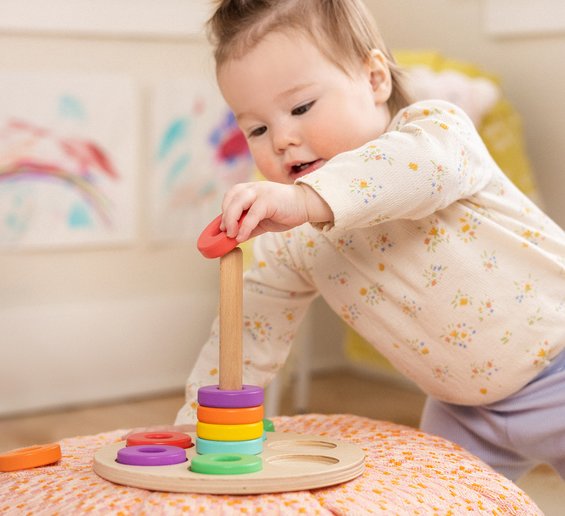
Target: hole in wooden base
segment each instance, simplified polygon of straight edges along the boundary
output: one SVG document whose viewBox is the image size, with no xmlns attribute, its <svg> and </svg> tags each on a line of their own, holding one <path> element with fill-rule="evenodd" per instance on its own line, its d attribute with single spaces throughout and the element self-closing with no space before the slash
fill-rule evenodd
<svg viewBox="0 0 565 516">
<path fill-rule="evenodd" d="M 292 466 L 317 465 L 323 464 L 332 465 L 340 462 L 337 458 L 319 455 L 308 455 L 291 454 L 287 455 L 281 455 L 270 457 L 266 460 L 269 464 L 276 465 Z"/>
<path fill-rule="evenodd" d="M 278 450 L 291 451 L 302 450 L 306 448 L 311 449 L 334 449 L 338 446 L 335 444 L 330 442 L 313 440 L 282 440 L 268 443 L 267 446 L 271 449 Z"/>
</svg>

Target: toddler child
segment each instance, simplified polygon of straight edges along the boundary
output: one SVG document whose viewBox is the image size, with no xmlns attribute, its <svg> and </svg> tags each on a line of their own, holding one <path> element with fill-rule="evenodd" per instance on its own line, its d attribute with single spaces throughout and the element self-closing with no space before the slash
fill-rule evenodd
<svg viewBox="0 0 565 516">
<path fill-rule="evenodd" d="M 410 103 L 399 71 L 361 0 L 221 0 L 209 24 L 215 48 L 218 84 L 245 135 L 256 165 L 267 181 L 238 184 L 226 193 L 222 207 L 222 229 L 241 242 L 255 236 L 253 268 L 244 275 L 244 383 L 267 385 L 285 361 L 298 326 L 312 300 L 320 294 L 330 307 L 428 395 L 421 428 L 457 442 L 513 480 L 540 461 L 550 463 L 565 478 L 565 287 L 565 233 L 509 181 L 490 156 L 468 116 L 453 104 L 434 100 Z M 218 322 L 202 350 L 186 385 L 186 403 L 178 413 L 176 424 L 195 423 L 197 388 L 218 382 Z M 238 221 L 244 210 L 248 214 L 238 230 Z"/>
</svg>

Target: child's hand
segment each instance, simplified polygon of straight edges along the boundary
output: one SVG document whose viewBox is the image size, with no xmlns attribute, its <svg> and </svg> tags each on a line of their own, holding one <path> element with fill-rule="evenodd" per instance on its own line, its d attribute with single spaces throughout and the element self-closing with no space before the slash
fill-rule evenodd
<svg viewBox="0 0 565 516">
<path fill-rule="evenodd" d="M 268 231 L 277 232 L 286 231 L 307 222 L 324 222 L 333 220 L 333 215 L 327 203 L 312 189 L 308 185 L 283 184 L 266 181 L 241 183 L 234 186 L 225 194 L 222 206 L 222 222 L 220 229 L 225 230 L 228 237 L 235 238 L 239 243 Z M 242 213 L 247 210 L 247 214 L 239 228 L 238 223 Z"/>
<path fill-rule="evenodd" d="M 196 432 L 196 425 L 160 425 L 162 426 L 144 427 L 134 428 L 120 438 L 125 441 L 131 434 L 143 432 L 145 433 L 154 432 L 183 432 L 181 433 Z"/>
</svg>

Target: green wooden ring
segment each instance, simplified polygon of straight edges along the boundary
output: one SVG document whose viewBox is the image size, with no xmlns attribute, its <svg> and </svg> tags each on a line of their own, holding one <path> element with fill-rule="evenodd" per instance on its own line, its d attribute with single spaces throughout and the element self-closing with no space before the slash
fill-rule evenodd
<svg viewBox="0 0 565 516">
<path fill-rule="evenodd" d="M 264 431 L 269 432 L 274 432 L 275 430 L 274 423 L 269 419 L 265 418 L 263 419 Z"/>
<path fill-rule="evenodd" d="M 255 455 L 228 453 L 208 453 L 210 454 L 197 455 L 193 457 L 191 461 L 190 470 L 197 473 L 216 475 L 233 475 L 257 472 L 262 470 L 262 459 Z"/>
</svg>

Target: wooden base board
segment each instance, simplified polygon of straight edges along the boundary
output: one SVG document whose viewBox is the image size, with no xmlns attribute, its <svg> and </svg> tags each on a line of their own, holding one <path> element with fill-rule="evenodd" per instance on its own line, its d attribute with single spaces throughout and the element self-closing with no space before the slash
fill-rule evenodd
<svg viewBox="0 0 565 516">
<path fill-rule="evenodd" d="M 118 484 L 160 491 L 220 494 L 252 494 L 285 492 L 324 487 L 348 481 L 360 475 L 364 469 L 364 452 L 356 445 L 335 440 L 326 437 L 288 433 L 268 432 L 261 457 L 263 462 L 263 468 L 260 472 L 238 475 L 210 475 L 194 473 L 189 469 L 192 457 L 196 454 L 195 446 L 186 450 L 187 462 L 168 466 L 128 466 L 116 462 L 117 451 L 124 446 L 125 442 L 111 444 L 97 451 L 94 457 L 94 471 L 101 477 Z M 194 442 L 196 436 L 189 433 Z"/>
</svg>

